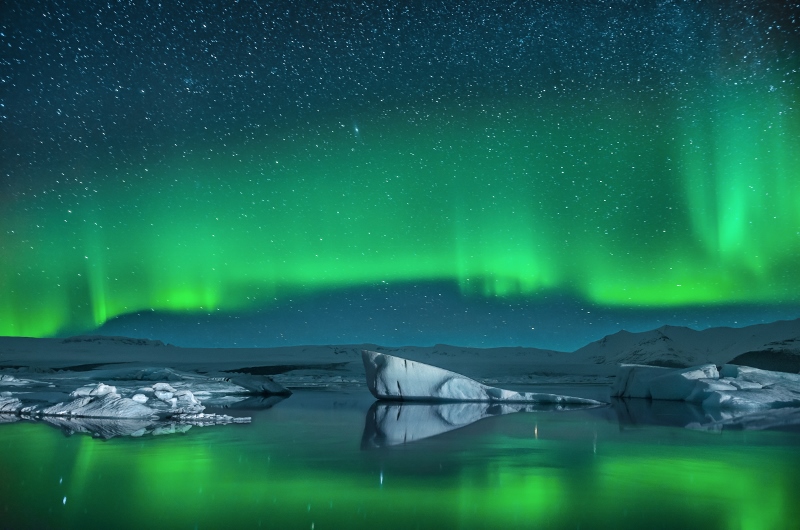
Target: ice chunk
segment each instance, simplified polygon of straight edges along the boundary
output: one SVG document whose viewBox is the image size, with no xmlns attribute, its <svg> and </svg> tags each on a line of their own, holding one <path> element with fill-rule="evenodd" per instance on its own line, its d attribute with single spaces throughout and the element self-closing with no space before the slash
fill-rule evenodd
<svg viewBox="0 0 800 530">
<path fill-rule="evenodd" d="M 174 398 L 176 401 L 176 406 L 185 407 L 191 407 L 200 405 L 200 403 L 195 397 L 191 391 L 183 389 L 185 390 L 179 390 L 174 393 Z"/>
<path fill-rule="evenodd" d="M 762 370 L 743 366 L 725 365 L 719 373 L 715 366 L 710 364 L 684 369 L 671 370 L 660 368 L 626 365 L 620 366 L 613 395 L 621 397 L 649 397 L 653 399 L 675 400 L 699 403 L 706 409 L 757 409 L 800 406 L 800 375 Z"/>
<path fill-rule="evenodd" d="M 149 418 L 154 415 L 155 410 L 143 404 L 115 393 L 107 393 L 100 396 L 83 396 L 67 403 L 61 403 L 41 409 L 40 413 L 44 415 L 113 418 Z"/>
<path fill-rule="evenodd" d="M 696 381 L 702 379 L 719 379 L 719 374 L 715 365 L 711 364 L 707 364 L 696 367 L 676 370 L 670 370 L 666 373 L 651 380 L 649 386 L 650 394 L 653 399 L 676 400 L 685 400 L 692 394 L 696 387 Z"/>
<path fill-rule="evenodd" d="M 782 387 L 724 391 L 717 391 L 710 394 L 702 403 L 704 408 L 758 409 L 791 407 L 800 407 L 800 394 Z"/>
<path fill-rule="evenodd" d="M 156 383 L 154 394 L 158 399 L 149 399 L 144 393 L 138 392 L 131 398 L 121 396 L 113 386 L 98 383 L 79 388 L 70 394 L 75 400 L 39 409 L 35 407 L 25 413 L 36 415 L 105 418 L 130 418 L 170 417 L 181 414 L 197 414 L 202 412 L 205 408 L 188 389 L 176 390 L 166 383 Z"/>
<path fill-rule="evenodd" d="M 759 389 L 763 388 L 763 385 L 753 382 L 742 380 L 730 379 L 726 378 L 721 380 L 730 384 L 736 388 L 745 390 L 750 389 Z"/>
<path fill-rule="evenodd" d="M 654 379 L 668 373 L 670 369 L 660 367 L 630 364 L 622 364 L 619 368 L 612 389 L 611 395 L 617 397 L 628 397 L 647 398 L 651 397 L 650 392 L 650 382 Z"/>
<path fill-rule="evenodd" d="M 800 374 L 795 374 L 783 372 L 770 371 L 746 366 L 728 365 L 724 365 L 721 372 L 721 376 L 734 379 L 738 381 L 743 381 L 760 384 L 763 387 L 777 384 L 800 391 Z"/>
<path fill-rule="evenodd" d="M 103 396 L 107 394 L 116 394 L 117 390 L 116 387 L 103 384 L 102 382 L 97 384 L 92 384 L 81 387 L 77 389 L 70 394 L 71 397 L 96 396 Z"/>
<path fill-rule="evenodd" d="M 155 392 L 155 396 L 156 398 L 165 402 L 169 402 L 173 397 L 174 396 L 173 392 L 169 392 L 156 390 Z"/>
<path fill-rule="evenodd" d="M 689 394 L 689 395 L 682 399 L 688 402 L 698 403 L 702 403 L 713 394 L 716 392 L 726 392 L 738 390 L 737 388 L 728 381 L 708 378 L 702 378 L 694 381 L 694 387 Z"/>
<path fill-rule="evenodd" d="M 152 386 L 153 389 L 157 394 L 158 392 L 173 393 L 177 390 L 167 383 L 159 382 Z"/>
<path fill-rule="evenodd" d="M 462 375 L 426 364 L 363 349 L 362 354 L 369 391 L 378 399 L 409 401 L 489 402 L 601 405 L 602 403 L 589 399 L 551 394 L 515 392 L 485 385 Z"/>
<path fill-rule="evenodd" d="M 22 402 L 17 398 L 8 396 L 6 397 L 0 397 L 0 413 L 5 413 L 5 414 L 18 412 L 22 407 Z"/>
</svg>

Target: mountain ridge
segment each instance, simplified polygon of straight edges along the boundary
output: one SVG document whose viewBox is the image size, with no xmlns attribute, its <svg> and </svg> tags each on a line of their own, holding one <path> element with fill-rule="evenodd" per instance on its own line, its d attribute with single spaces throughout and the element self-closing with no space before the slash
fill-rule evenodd
<svg viewBox="0 0 800 530">
<path fill-rule="evenodd" d="M 313 363 L 348 362 L 359 365 L 360 349 L 369 349 L 424 362 L 457 371 L 490 376 L 496 373 L 536 374 L 543 375 L 574 371 L 613 374 L 618 364 L 644 364 L 657 366 L 682 367 L 708 363 L 720 365 L 728 363 L 741 364 L 771 370 L 800 372 L 800 318 L 738 328 L 720 327 L 697 330 L 688 327 L 667 325 L 643 332 L 618 331 L 570 352 L 524 347 L 477 348 L 438 344 L 431 346 L 384 346 L 369 344 L 279 346 L 268 348 L 183 348 L 152 339 L 93 335 L 53 339 L 40 339 L 16 337 L 0 337 L 0 367 L 39 365 L 55 368 L 84 363 L 149 362 L 173 366 L 194 365 L 223 367 Z"/>
</svg>

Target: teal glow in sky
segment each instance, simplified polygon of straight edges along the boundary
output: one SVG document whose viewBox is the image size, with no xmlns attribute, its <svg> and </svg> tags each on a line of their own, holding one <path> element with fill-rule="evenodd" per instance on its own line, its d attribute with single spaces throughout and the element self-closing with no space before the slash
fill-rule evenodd
<svg viewBox="0 0 800 530">
<path fill-rule="evenodd" d="M 246 5 L 218 11 L 187 5 L 154 9 L 81 7 L 55 2 L 37 7 L 12 6 L 0 38 L 11 64 L 3 92 L 0 217 L 0 335 L 42 336 L 89 331 L 117 317 L 149 311 L 177 314 L 255 314 L 300 296 L 394 285 L 454 285 L 467 307 L 483 298 L 510 300 L 517 305 L 566 296 L 590 306 L 615 309 L 769 306 L 796 313 L 800 296 L 800 136 L 797 6 L 771 11 L 733 3 L 725 10 L 687 3 L 576 7 L 556 2 L 540 6 L 362 6 L 328 3 L 312 8 Z"/>
</svg>

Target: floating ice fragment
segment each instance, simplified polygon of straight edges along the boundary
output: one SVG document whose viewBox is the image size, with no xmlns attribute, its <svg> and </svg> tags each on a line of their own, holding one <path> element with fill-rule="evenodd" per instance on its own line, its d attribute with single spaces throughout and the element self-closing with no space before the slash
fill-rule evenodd
<svg viewBox="0 0 800 530">
<path fill-rule="evenodd" d="M 710 364 L 684 369 L 670 369 L 657 367 L 636 365 L 621 365 L 612 392 L 613 397 L 635 397 L 692 402 L 697 403 L 708 409 L 730 408 L 735 409 L 757 409 L 800 406 L 800 374 L 793 374 L 763 370 L 744 366 L 724 365 L 719 373 L 715 366 Z"/>
</svg>

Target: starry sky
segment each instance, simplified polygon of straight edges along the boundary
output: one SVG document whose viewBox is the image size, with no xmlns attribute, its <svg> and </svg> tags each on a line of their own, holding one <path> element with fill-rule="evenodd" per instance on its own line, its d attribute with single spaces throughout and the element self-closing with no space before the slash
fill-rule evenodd
<svg viewBox="0 0 800 530">
<path fill-rule="evenodd" d="M 322 343 L 517 345 L 573 349 L 613 331 L 672 325 L 743 325 L 800 315 L 800 4 L 727 1 L 364 1 L 5 1 L 0 16 L 0 335 L 55 336 L 94 332 L 159 338 L 180 345 L 251 346 Z"/>
</svg>

